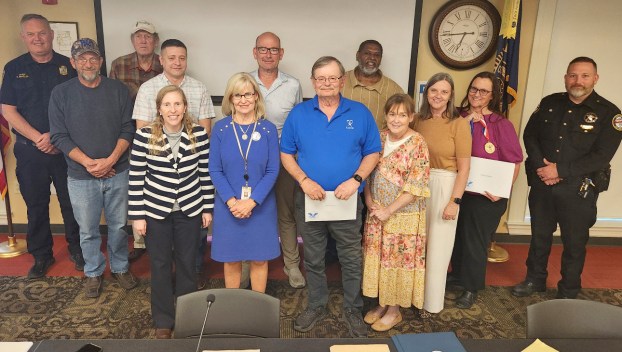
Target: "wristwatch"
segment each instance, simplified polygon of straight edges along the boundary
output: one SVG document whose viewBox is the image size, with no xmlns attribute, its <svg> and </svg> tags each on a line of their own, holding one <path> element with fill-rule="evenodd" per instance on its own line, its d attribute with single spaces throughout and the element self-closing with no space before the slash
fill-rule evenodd
<svg viewBox="0 0 622 352">
<path fill-rule="evenodd" d="M 354 178 L 357 182 L 362 183 L 363 180 L 361 176 L 357 174 L 355 174 L 351 177 Z"/>
<path fill-rule="evenodd" d="M 462 200 L 461 198 L 453 198 L 453 202 L 459 205 L 461 204 Z"/>
</svg>

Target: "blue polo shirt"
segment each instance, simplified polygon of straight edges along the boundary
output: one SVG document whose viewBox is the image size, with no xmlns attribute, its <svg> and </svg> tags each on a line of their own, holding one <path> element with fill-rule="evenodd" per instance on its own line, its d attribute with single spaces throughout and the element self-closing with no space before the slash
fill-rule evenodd
<svg viewBox="0 0 622 352">
<path fill-rule="evenodd" d="M 52 89 L 57 85 L 77 76 L 68 58 L 53 51 L 52 59 L 44 64 L 35 62 L 29 52 L 14 59 L 5 65 L 3 82 L 0 91 L 0 104 L 16 106 L 17 110 L 31 126 L 41 133 L 49 132 L 48 106 Z M 18 138 L 25 138 L 15 131 Z"/>
<path fill-rule="evenodd" d="M 283 128 L 280 147 L 282 152 L 288 154 L 297 154 L 297 162 L 306 175 L 320 185 L 325 191 L 334 191 L 337 186 L 353 176 L 364 157 L 370 154 L 379 152 L 381 148 L 380 136 L 374 119 L 371 113 L 363 104 L 341 97 L 338 108 L 329 122 L 326 115 L 319 108 L 317 94 L 313 99 L 299 104 L 292 109 Z M 364 188 L 362 183 L 359 192 Z"/>
</svg>

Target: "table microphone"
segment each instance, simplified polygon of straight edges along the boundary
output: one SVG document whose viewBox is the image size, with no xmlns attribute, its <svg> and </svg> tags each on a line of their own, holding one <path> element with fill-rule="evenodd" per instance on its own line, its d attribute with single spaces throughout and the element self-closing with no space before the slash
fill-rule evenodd
<svg viewBox="0 0 622 352">
<path fill-rule="evenodd" d="M 208 294 L 206 298 L 207 304 L 207 308 L 202 328 L 200 332 L 200 335 L 196 350 L 195 352 L 198 352 L 200 347 L 201 340 L 203 335 L 209 311 L 211 306 L 215 300 L 215 298 L 214 294 Z"/>
</svg>

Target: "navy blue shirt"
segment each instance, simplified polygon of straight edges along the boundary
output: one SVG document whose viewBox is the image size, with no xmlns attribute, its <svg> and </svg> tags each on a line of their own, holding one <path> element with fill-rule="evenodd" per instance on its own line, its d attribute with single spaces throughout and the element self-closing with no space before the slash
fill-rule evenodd
<svg viewBox="0 0 622 352">
<path fill-rule="evenodd" d="M 283 153 L 290 154 L 298 154 L 297 162 L 306 175 L 321 186 L 325 191 L 334 191 L 339 185 L 353 176 L 364 157 L 370 154 L 379 152 L 381 148 L 380 136 L 374 119 L 370 111 L 361 103 L 341 97 L 338 107 L 333 117 L 328 121 L 327 117 L 319 108 L 317 95 L 312 99 L 296 105 L 290 112 L 283 128 L 280 148 Z M 363 189 L 362 183 L 358 191 Z"/>
<path fill-rule="evenodd" d="M 48 106 L 52 89 L 57 85 L 77 76 L 76 72 L 71 65 L 69 58 L 54 52 L 52 59 L 46 63 L 36 63 L 30 53 L 26 53 L 5 64 L 3 82 L 0 91 L 0 103 L 17 107 L 18 111 L 31 126 L 41 133 L 49 132 Z M 18 138 L 25 138 L 15 131 Z"/>
</svg>

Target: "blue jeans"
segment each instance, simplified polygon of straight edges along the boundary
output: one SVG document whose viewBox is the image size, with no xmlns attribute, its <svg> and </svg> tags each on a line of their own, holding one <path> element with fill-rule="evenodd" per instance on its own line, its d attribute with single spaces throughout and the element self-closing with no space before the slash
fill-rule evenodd
<svg viewBox="0 0 622 352">
<path fill-rule="evenodd" d="M 94 277 L 102 275 L 106 265 L 106 261 L 101 249 L 101 235 L 99 229 L 102 207 L 108 229 L 107 246 L 111 271 L 115 273 L 123 273 L 129 270 L 128 255 L 128 247 L 127 234 L 124 229 L 127 222 L 128 206 L 128 196 L 129 172 L 127 170 L 107 179 L 91 179 L 85 180 L 68 177 L 68 189 L 75 217 L 80 227 L 80 243 L 85 261 L 84 274 L 88 277 Z"/>
</svg>

